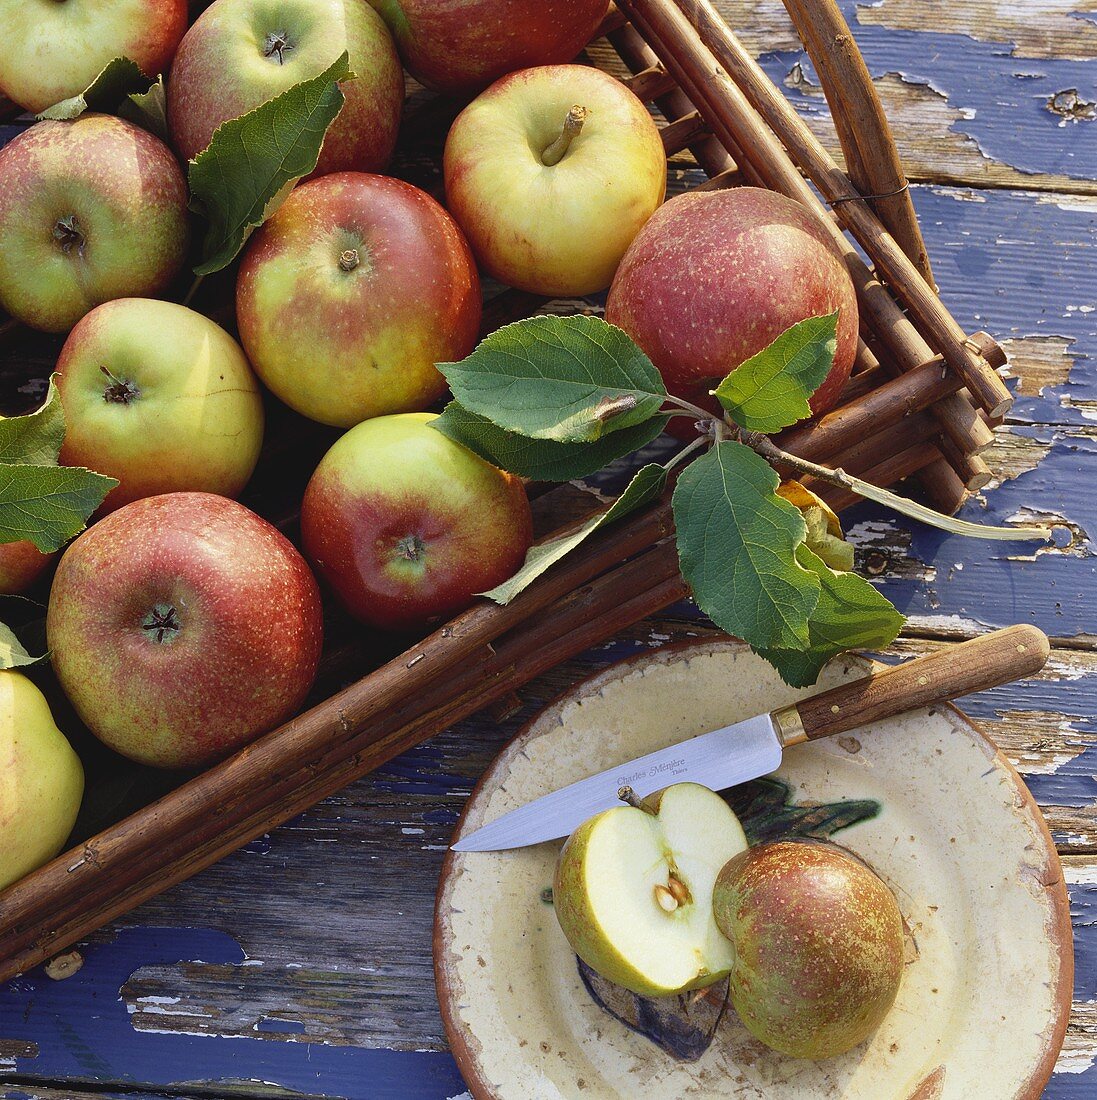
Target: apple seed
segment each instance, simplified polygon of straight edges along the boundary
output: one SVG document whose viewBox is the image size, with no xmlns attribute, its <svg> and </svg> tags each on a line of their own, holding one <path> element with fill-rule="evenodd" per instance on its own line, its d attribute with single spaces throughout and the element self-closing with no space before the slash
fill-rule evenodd
<svg viewBox="0 0 1097 1100">
<path fill-rule="evenodd" d="M 670 874 L 667 888 L 674 899 L 679 905 L 692 901 L 692 897 L 687 885 L 673 874 Z"/>
<path fill-rule="evenodd" d="M 672 891 L 668 887 L 661 884 L 656 884 L 654 888 L 654 894 L 656 902 L 663 911 L 669 913 L 674 912 L 679 906 L 679 902 Z"/>
</svg>

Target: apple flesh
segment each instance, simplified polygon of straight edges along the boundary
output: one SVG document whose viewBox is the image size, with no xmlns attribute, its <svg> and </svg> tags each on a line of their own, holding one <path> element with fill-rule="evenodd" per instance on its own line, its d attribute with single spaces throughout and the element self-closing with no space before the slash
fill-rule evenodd
<svg viewBox="0 0 1097 1100">
<path fill-rule="evenodd" d="M 608 0 L 370 0 L 389 25 L 409 73 L 426 86 L 451 95 L 475 93 L 506 73 L 534 66 L 570 62 L 589 41 L 607 13 Z"/>
<path fill-rule="evenodd" d="M 13 670 L 1 670 L 0 675 L 0 890 L 49 861 L 61 850 L 74 825 L 80 807 L 84 785 L 84 772 L 79 758 L 56 725 L 44 695 L 27 677 Z"/>
<path fill-rule="evenodd" d="M 402 181 L 370 174 L 338 173 L 298 186 L 250 241 L 237 276 L 236 301 L 238 326 L 245 351 L 263 382 L 282 400 L 309 419 L 347 428 L 371 416 L 426 409 L 445 392 L 446 384 L 435 363 L 464 359 L 476 344 L 481 312 L 479 279 L 469 248 L 452 218 L 428 194 Z"/>
<path fill-rule="evenodd" d="M 235 497 L 246 485 L 258 459 L 263 436 L 264 415 L 258 382 L 238 344 L 212 320 L 178 304 L 150 299 L 123 298 L 101 305 L 86 315 L 69 334 L 58 359 L 58 388 L 67 424 L 60 459 L 63 464 L 87 467 L 119 480 L 101 508 L 107 512 L 142 497 L 191 489 Z"/>
<path fill-rule="evenodd" d="M 836 354 L 829 374 L 810 401 L 814 415 L 833 407 L 850 373 L 858 345 L 858 308 L 854 286 L 837 248 L 802 205 L 780 194 L 759 188 L 741 187 L 722 191 L 681 195 L 666 203 L 638 234 L 620 265 L 607 299 L 606 320 L 624 330 L 651 358 L 671 392 L 717 411 L 719 407 L 707 393 L 735 368 L 765 348 L 793 324 L 839 310 Z"/>
<path fill-rule="evenodd" d="M 321 461 L 306 490 L 301 509 L 301 532 L 306 554 L 352 615 L 369 624 L 386 630 L 412 631 L 449 617 L 470 605 L 475 596 L 512 576 L 522 564 L 532 539 L 532 514 L 521 482 L 430 427 L 431 414 L 404 414 L 373 419 L 358 425 L 339 439 Z"/>
<path fill-rule="evenodd" d="M 734 946 L 734 966 L 730 988 L 732 1003 L 750 1032 L 767 1045 L 796 1058 L 822 1059 L 842 1054 L 863 1041 L 879 1026 L 895 1000 L 903 972 L 904 938 L 902 917 L 893 894 L 870 868 L 834 845 L 815 842 L 777 842 L 756 847 L 735 857 L 720 871 L 712 905 L 718 927 Z"/>
<path fill-rule="evenodd" d="M 110 0 L 63 0 L 0 0 L 0 91 L 28 111 L 38 112 L 85 91 L 111 60 L 121 55 L 132 59 L 146 75 L 153 77 L 166 69 L 187 26 L 187 0 Z"/>
<path fill-rule="evenodd" d="M 736 815 L 719 795 L 696 783 L 674 784 L 637 805 L 614 807 L 586 821 L 569 837 L 560 854 L 553 886 L 553 905 L 564 934 L 575 953 L 603 977 L 635 993 L 651 997 L 669 996 L 712 984 L 730 973 L 734 961 L 731 946 L 714 923 L 712 890 L 721 866 L 748 846 Z"/>
<path fill-rule="evenodd" d="M 641 101 L 613 77 L 589 66 L 557 65 L 529 69 L 501 78 L 468 106 L 456 120 L 445 143 L 444 168 L 447 206 L 466 234 L 481 268 L 495 279 L 526 291 L 550 297 L 576 296 L 605 290 L 637 233 L 664 200 L 667 163 L 658 130 Z"/>
<path fill-rule="evenodd" d="M 31 127 L 0 149 L 0 306 L 31 327 L 52 332 L 66 331 L 95 305 L 112 299 L 134 295 L 154 296 L 165 290 L 187 257 L 187 189 L 180 167 L 168 148 L 152 134 L 121 119 L 89 112 L 70 122 L 44 121 Z"/>
<path fill-rule="evenodd" d="M 196 767 L 216 761 L 291 717 L 302 704 L 316 673 L 322 638 L 321 604 L 316 582 L 300 554 L 274 527 L 235 501 L 205 493 L 173 493 L 136 501 L 100 520 L 69 545 L 57 569 L 47 611 L 47 639 L 58 680 L 85 724 L 109 747 L 139 762 L 162 767 Z"/>
<path fill-rule="evenodd" d="M 346 50 L 355 78 L 339 84 L 346 100 L 326 134 L 314 175 L 346 170 L 377 171 L 388 165 L 395 145 L 405 91 L 403 71 L 386 25 L 366 0 L 216 0 L 197 19 L 179 46 L 167 85 L 168 122 L 173 143 L 183 160 L 191 160 L 207 147 L 218 125 L 244 114 L 299 83 L 322 73 Z"/>
<path fill-rule="evenodd" d="M 31 587 L 57 557 L 56 553 L 42 553 L 28 539 L 5 543 L 0 543 L 0 595 L 22 594 Z"/>
</svg>

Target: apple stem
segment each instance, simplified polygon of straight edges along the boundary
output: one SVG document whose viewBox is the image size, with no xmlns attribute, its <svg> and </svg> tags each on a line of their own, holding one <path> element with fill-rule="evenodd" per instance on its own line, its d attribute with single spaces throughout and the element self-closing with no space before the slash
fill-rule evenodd
<svg viewBox="0 0 1097 1100">
<path fill-rule="evenodd" d="M 343 272 L 349 272 L 355 269 L 360 264 L 360 258 L 357 249 L 351 248 L 342 252 L 339 258 L 339 266 Z"/>
<path fill-rule="evenodd" d="M 617 793 L 617 798 L 621 801 L 634 808 L 639 809 L 643 809 L 642 805 L 631 786 L 622 786 Z"/>
<path fill-rule="evenodd" d="M 545 149 L 541 156 L 542 163 L 546 166 L 554 166 L 562 160 L 574 139 L 582 131 L 587 115 L 587 109 L 579 105 L 573 105 L 565 118 L 560 136 Z"/>
</svg>

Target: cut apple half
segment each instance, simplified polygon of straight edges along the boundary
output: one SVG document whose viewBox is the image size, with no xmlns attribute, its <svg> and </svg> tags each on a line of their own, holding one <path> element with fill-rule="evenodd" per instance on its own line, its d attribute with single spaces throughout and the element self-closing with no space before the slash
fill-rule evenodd
<svg viewBox="0 0 1097 1100">
<path fill-rule="evenodd" d="M 698 783 L 681 783 L 656 793 L 637 805 L 614 807 L 588 820 L 573 833 L 562 849 L 555 877 L 554 908 L 565 935 L 576 954 L 602 976 L 634 992 L 648 996 L 667 996 L 709 985 L 727 975 L 733 964 L 732 946 L 715 925 L 712 907 L 713 886 L 724 863 L 747 848 L 747 841 L 738 819 L 721 797 Z"/>
</svg>

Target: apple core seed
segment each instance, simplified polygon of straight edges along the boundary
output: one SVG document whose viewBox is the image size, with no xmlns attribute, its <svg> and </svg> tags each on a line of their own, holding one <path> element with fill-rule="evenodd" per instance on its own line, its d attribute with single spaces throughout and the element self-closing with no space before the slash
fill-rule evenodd
<svg viewBox="0 0 1097 1100">
<path fill-rule="evenodd" d="M 175 640 L 182 628 L 176 608 L 168 604 L 156 604 L 146 615 L 141 625 L 146 637 L 158 644 L 169 644 Z"/>
</svg>

